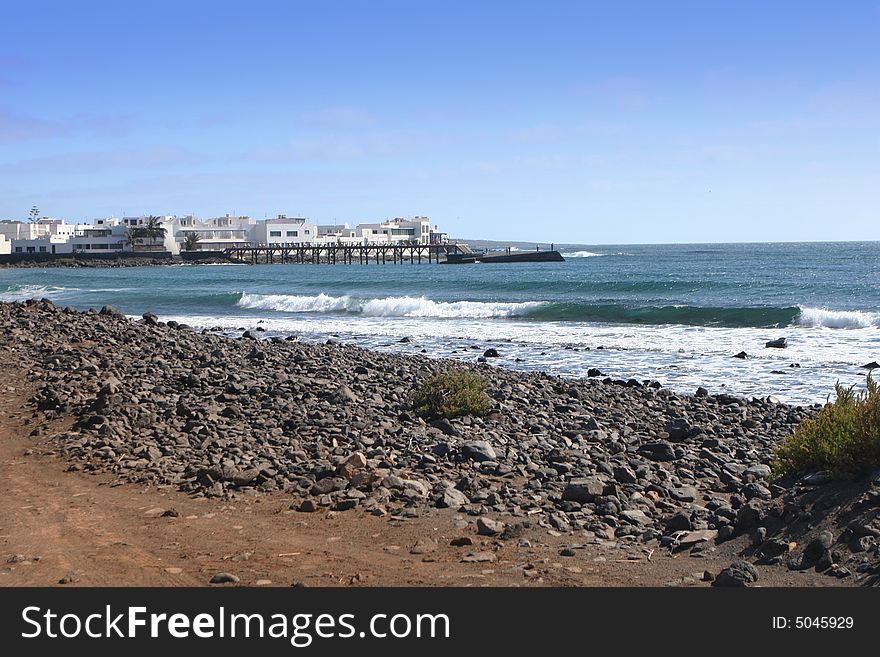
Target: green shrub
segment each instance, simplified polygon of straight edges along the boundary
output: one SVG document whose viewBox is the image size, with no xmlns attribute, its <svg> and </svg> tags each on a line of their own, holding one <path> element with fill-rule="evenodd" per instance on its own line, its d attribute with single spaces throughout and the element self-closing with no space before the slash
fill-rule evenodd
<svg viewBox="0 0 880 657">
<path fill-rule="evenodd" d="M 434 375 L 428 378 L 415 393 L 413 399 L 413 407 L 420 416 L 430 418 L 453 418 L 468 415 L 485 415 L 491 409 L 491 400 L 485 392 L 487 383 L 485 378 L 476 373 L 465 370 L 453 370 L 448 372 Z"/>
<path fill-rule="evenodd" d="M 880 385 L 868 375 L 866 391 L 859 393 L 838 383 L 835 387 L 837 397 L 835 403 L 827 403 L 816 418 L 805 420 L 798 425 L 794 434 L 785 440 L 775 451 L 774 472 L 779 475 L 808 470 L 824 470 L 839 478 L 856 474 L 862 471 L 880 466 Z"/>
</svg>

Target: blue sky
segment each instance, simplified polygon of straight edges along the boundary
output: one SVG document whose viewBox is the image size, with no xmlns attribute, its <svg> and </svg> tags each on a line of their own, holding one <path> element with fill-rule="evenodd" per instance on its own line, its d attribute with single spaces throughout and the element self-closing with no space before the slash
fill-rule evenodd
<svg viewBox="0 0 880 657">
<path fill-rule="evenodd" d="M 880 2 L 336 2 L 29 2 L 0 4 L 0 218 L 24 218 L 34 203 L 47 215 L 83 219 L 122 213 L 300 214 L 322 221 L 369 221 L 401 215 L 427 214 L 455 236 L 594 243 L 880 239 Z"/>
</svg>

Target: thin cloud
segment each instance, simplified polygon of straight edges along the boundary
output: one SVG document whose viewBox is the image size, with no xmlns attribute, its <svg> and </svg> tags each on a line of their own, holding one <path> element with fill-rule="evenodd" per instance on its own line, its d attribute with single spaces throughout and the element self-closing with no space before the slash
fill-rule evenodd
<svg viewBox="0 0 880 657">
<path fill-rule="evenodd" d="M 85 152 L 79 152 L 36 158 L 25 159 L 0 165 L 0 173 L 7 175 L 39 173 L 48 174 L 88 174 L 100 171 L 129 169 L 134 170 L 154 167 L 198 163 L 203 159 L 191 153 L 172 148 L 156 148 L 145 150 L 124 150 Z"/>
<path fill-rule="evenodd" d="M 52 138 L 65 135 L 69 132 L 67 127 L 61 123 L 15 112 L 6 108 L 0 107 L 0 142 L 9 142 L 38 139 Z"/>
<path fill-rule="evenodd" d="M 62 119 L 48 119 L 16 111 L 7 107 L 0 107 L 0 143 L 34 140 L 63 138 L 80 134 L 99 137 L 118 137 L 129 133 L 131 129 L 131 120 L 128 116 L 80 114 Z"/>
<path fill-rule="evenodd" d="M 328 128 L 344 128 L 372 126 L 378 123 L 378 117 L 367 109 L 349 106 L 327 107 L 321 110 L 305 112 L 301 115 L 301 119 L 304 124 L 315 127 Z"/>
</svg>

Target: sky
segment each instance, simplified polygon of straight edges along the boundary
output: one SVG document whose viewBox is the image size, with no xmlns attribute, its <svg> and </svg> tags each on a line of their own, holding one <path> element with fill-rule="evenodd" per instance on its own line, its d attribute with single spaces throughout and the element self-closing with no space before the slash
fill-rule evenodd
<svg viewBox="0 0 880 657">
<path fill-rule="evenodd" d="M 292 2 L 246 1 L 56 2 L 0 2 L 0 217 L 25 219 L 31 207 L 69 221 L 145 213 L 211 216 L 233 213 L 261 218 L 283 214 L 350 223 L 425 214 L 455 237 L 598 244 L 754 241 L 880 240 L 880 0 L 872 2 L 673 2 L 363 1 Z"/>
</svg>

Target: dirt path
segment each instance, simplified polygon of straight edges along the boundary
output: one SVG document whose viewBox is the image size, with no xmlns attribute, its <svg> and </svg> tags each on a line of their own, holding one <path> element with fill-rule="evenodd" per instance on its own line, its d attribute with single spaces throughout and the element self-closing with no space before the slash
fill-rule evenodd
<svg viewBox="0 0 880 657">
<path fill-rule="evenodd" d="M 233 502 L 192 498 L 170 489 L 114 483 L 111 476 L 66 471 L 66 465 L 53 452 L 43 436 L 66 427 L 70 420 L 57 420 L 50 426 L 39 426 L 27 407 L 28 387 L 14 374 L 3 383 L 0 413 L 0 586 L 77 585 L 204 586 L 216 572 L 234 573 L 246 585 L 469 585 L 708 585 L 699 579 L 705 569 L 715 573 L 730 564 L 743 545 L 733 540 L 706 557 L 675 556 L 656 550 L 649 561 L 645 550 L 635 547 L 636 561 L 616 547 L 593 545 L 577 550 L 574 557 L 560 557 L 560 548 L 578 540 L 570 536 L 554 536 L 539 527 L 519 539 L 499 541 L 477 535 L 472 520 L 449 510 L 433 510 L 418 518 L 398 522 L 357 512 L 304 514 L 289 510 L 290 498 L 282 494 L 251 494 Z M 763 568 L 760 585 L 836 585 L 837 580 L 812 573 L 794 573 L 781 568 Z M 435 540 L 437 549 L 411 554 L 412 547 L 425 538 Z M 475 545 L 456 547 L 448 545 L 453 538 L 470 537 Z M 463 557 L 478 551 L 491 561 L 462 562 Z M 163 516 L 163 512 L 174 509 L 178 517 Z M 41 435 L 28 435 L 36 428 Z"/>
</svg>

